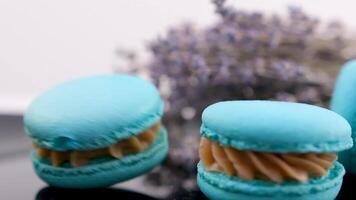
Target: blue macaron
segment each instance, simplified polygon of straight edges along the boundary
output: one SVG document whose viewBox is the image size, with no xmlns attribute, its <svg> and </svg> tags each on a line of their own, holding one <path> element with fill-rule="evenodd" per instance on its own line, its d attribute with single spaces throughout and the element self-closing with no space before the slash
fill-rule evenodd
<svg viewBox="0 0 356 200">
<path fill-rule="evenodd" d="M 330 200 L 335 198 L 341 186 L 344 170 L 343 166 L 336 161 L 336 153 L 352 147 L 351 130 L 350 126 L 346 120 L 337 114 L 329 110 L 315 106 L 305 104 L 269 101 L 227 101 L 214 104 L 205 109 L 202 116 L 200 155 L 201 160 L 198 166 L 198 184 L 203 193 L 211 199 L 228 200 L 232 199 L 247 200 L 280 200 L 284 199 L 297 200 Z"/>
<path fill-rule="evenodd" d="M 350 124 L 352 128 L 352 136 L 355 141 L 356 135 L 355 136 L 356 127 L 356 60 L 353 60 L 346 63 L 343 67 L 337 78 L 336 84 L 334 90 L 332 97 L 331 104 L 331 110 L 335 111 L 346 119 Z M 347 171 L 356 174 L 356 148 L 351 149 L 340 153 L 339 158 L 340 162 L 344 165 Z"/>
<path fill-rule="evenodd" d="M 25 133 L 32 138 L 35 148 L 31 156 L 35 170 L 39 177 L 52 186 L 71 188 L 82 188 L 105 187 L 143 174 L 159 164 L 165 157 L 168 151 L 167 132 L 160 122 L 163 112 L 163 103 L 158 91 L 151 83 L 130 75 L 98 75 L 65 82 L 46 91 L 32 102 L 24 116 Z"/>
</svg>

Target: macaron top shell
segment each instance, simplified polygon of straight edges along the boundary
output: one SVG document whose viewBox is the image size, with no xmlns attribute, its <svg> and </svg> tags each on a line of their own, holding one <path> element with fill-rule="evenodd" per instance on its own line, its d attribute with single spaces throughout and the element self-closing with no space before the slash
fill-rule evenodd
<svg viewBox="0 0 356 200">
<path fill-rule="evenodd" d="M 51 149 L 60 151 L 69 150 L 84 150 L 102 148 L 117 142 L 119 140 L 138 134 L 151 126 L 161 118 L 163 111 L 163 103 L 155 86 L 148 82 L 133 76 L 125 75 L 101 75 L 97 76 L 86 77 L 66 82 L 55 87 L 46 92 L 33 101 L 24 116 L 25 131 L 35 142 L 44 147 Z"/>
<path fill-rule="evenodd" d="M 227 101 L 214 104 L 205 109 L 202 116 L 203 123 L 201 129 L 201 135 L 225 145 L 231 146 L 241 150 L 251 150 L 269 152 L 333 152 L 340 151 L 352 147 L 351 128 L 347 121 L 337 114 L 326 109 L 306 104 L 271 101 Z"/>
</svg>

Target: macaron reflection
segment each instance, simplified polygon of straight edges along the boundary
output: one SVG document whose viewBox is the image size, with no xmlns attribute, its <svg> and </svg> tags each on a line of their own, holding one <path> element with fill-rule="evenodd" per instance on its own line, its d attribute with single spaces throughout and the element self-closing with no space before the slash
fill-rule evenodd
<svg viewBox="0 0 356 200">
<path fill-rule="evenodd" d="M 155 198 L 141 193 L 123 189 L 112 188 L 92 189 L 71 189 L 51 187 L 45 187 L 40 190 L 37 194 L 35 200 L 66 200 L 75 199 L 98 200 L 102 199 L 109 200 L 118 200 L 116 199 L 125 200 L 159 200 Z"/>
</svg>

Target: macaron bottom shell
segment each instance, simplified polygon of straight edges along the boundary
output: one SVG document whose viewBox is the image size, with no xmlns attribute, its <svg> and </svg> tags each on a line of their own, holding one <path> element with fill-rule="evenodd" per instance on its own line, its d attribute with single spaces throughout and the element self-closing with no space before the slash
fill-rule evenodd
<svg viewBox="0 0 356 200">
<path fill-rule="evenodd" d="M 88 165 L 76 168 L 68 167 L 57 167 L 50 165 L 42 159 L 36 156 L 36 152 L 34 151 L 31 157 L 35 171 L 39 177 L 50 185 L 53 186 L 65 188 L 87 188 L 106 187 L 120 182 L 125 181 L 148 172 L 164 160 L 168 152 L 168 142 L 166 128 L 161 128 L 159 135 L 151 146 L 143 152 L 136 154 L 128 155 L 119 160 L 115 159 L 100 159 L 91 161 Z"/>
<path fill-rule="evenodd" d="M 343 166 L 336 161 L 334 168 L 330 170 L 329 174 L 325 177 L 318 179 L 313 179 L 306 183 L 288 183 L 287 185 L 281 184 L 283 185 L 264 184 L 263 181 L 245 181 L 235 177 L 231 177 L 218 172 L 209 172 L 204 169 L 201 163 L 198 164 L 198 171 L 197 182 L 200 189 L 209 199 L 216 200 L 286 200 L 284 199 L 293 200 L 334 200 L 340 190 L 342 183 L 342 179 L 345 173 Z"/>
</svg>

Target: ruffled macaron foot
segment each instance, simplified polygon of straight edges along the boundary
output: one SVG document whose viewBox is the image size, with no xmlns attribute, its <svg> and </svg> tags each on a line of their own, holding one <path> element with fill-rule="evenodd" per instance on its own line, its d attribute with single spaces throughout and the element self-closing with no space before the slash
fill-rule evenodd
<svg viewBox="0 0 356 200">
<path fill-rule="evenodd" d="M 112 185 L 116 183 L 130 179 L 145 173 L 161 163 L 165 158 L 168 152 L 168 142 L 166 128 L 162 128 L 154 142 L 144 151 L 138 154 L 131 154 L 119 159 L 112 157 L 99 158 L 91 161 L 85 165 L 80 167 L 72 167 L 70 163 L 65 163 L 60 167 L 53 166 L 49 160 L 45 158 L 41 158 L 37 156 L 37 151 L 35 150 L 31 155 L 35 171 L 40 178 L 52 186 L 67 188 L 89 188 L 104 187 Z"/>
<path fill-rule="evenodd" d="M 343 167 L 340 163 L 335 163 L 335 167 L 330 171 L 328 175 L 322 178 L 312 179 L 305 183 L 301 184 L 298 182 L 290 182 L 278 185 L 272 182 L 261 181 L 248 181 L 235 177 L 230 177 L 218 172 L 210 172 L 204 169 L 201 163 L 198 166 L 198 174 L 197 179 L 198 185 L 202 192 L 208 197 L 213 200 L 287 200 L 334 200 L 339 192 L 342 182 L 343 177 L 345 172 Z"/>
</svg>

